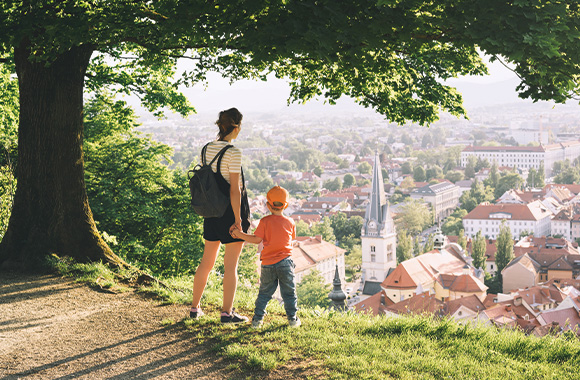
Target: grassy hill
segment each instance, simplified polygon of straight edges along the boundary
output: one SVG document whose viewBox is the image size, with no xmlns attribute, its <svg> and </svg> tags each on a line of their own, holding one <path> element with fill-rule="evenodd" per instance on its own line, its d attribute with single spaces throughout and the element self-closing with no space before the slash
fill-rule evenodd
<svg viewBox="0 0 580 380">
<path fill-rule="evenodd" d="M 232 365 L 249 378 L 264 378 L 271 372 L 283 373 L 288 370 L 288 377 L 349 379 L 580 379 L 580 340 L 573 336 L 534 338 L 517 331 L 508 331 L 482 326 L 460 325 L 450 320 L 435 320 L 426 316 L 390 318 L 315 310 L 301 310 L 299 315 L 303 322 L 300 328 L 288 328 L 282 309 L 276 302 L 270 302 L 264 326 L 260 329 L 252 329 L 250 325 L 222 326 L 219 322 L 219 309 L 221 302 L 221 279 L 216 274 L 210 277 L 202 303 L 207 315 L 199 320 L 166 321 L 167 324 L 182 324 L 190 333 L 194 342 L 210 343 L 216 353 L 232 360 Z M 167 302 L 188 304 L 191 298 L 191 278 L 173 278 L 165 281 L 172 290 L 156 285 L 141 289 L 147 292 L 154 292 Z M 118 286 L 113 279 L 120 277 L 101 266 L 74 265 L 60 270 L 64 273 L 73 274 L 85 281 L 113 287 Z M 249 283 L 240 283 L 235 303 L 243 314 L 251 315 L 256 289 Z"/>
</svg>

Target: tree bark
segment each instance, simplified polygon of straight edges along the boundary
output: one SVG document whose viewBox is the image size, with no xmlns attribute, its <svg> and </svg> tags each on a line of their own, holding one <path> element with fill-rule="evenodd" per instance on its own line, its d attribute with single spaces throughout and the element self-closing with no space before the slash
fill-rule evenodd
<svg viewBox="0 0 580 380">
<path fill-rule="evenodd" d="M 101 260 L 122 265 L 122 260 L 111 251 L 98 232 L 89 205 L 85 188 L 82 144 L 83 128 L 83 99 L 84 77 L 93 49 L 89 46 L 79 46 L 66 51 L 48 65 L 44 62 L 33 62 L 29 60 L 30 48 L 24 41 L 14 52 L 20 95 L 20 112 L 18 146 L 17 186 L 12 212 L 6 233 L 0 245 L 0 265 L 5 268 L 31 269 L 47 254 L 55 253 L 61 256 L 70 256 L 82 262 Z"/>
</svg>

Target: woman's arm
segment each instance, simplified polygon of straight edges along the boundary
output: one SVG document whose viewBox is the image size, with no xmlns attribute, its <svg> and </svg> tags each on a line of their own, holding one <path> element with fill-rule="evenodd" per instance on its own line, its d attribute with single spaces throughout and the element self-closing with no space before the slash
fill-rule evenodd
<svg viewBox="0 0 580 380">
<path fill-rule="evenodd" d="M 235 219 L 234 225 L 241 231 L 242 230 L 241 221 L 241 191 L 239 183 L 240 181 L 240 173 L 230 173 L 230 200 L 234 215 Z"/>
<path fill-rule="evenodd" d="M 261 243 L 263 239 L 262 238 L 252 234 L 249 234 L 245 233 L 238 229 L 234 229 L 232 232 L 232 236 L 237 239 L 241 239 L 249 243 L 257 244 Z"/>
</svg>

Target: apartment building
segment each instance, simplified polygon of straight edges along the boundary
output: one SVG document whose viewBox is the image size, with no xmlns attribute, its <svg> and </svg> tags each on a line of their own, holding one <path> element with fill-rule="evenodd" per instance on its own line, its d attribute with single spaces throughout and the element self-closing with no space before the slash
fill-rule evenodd
<svg viewBox="0 0 580 380">
<path fill-rule="evenodd" d="M 440 221 L 449 216 L 458 205 L 461 192 L 459 186 L 447 181 L 435 184 L 428 184 L 419 188 L 418 188 L 410 193 L 410 197 L 413 199 L 422 199 L 425 201 L 430 203 L 433 211 L 434 216 L 436 221 Z"/>
<path fill-rule="evenodd" d="M 539 201 L 534 201 L 528 204 L 494 204 L 484 203 L 478 206 L 463 218 L 463 223 L 465 235 L 472 238 L 481 230 L 483 236 L 493 239 L 497 239 L 502 220 L 506 220 L 507 225 L 510 229 L 514 239 L 519 239 L 521 233 L 526 232 L 531 233 L 535 236 L 546 236 L 550 234 L 551 230 L 551 221 L 552 213 Z"/>
<path fill-rule="evenodd" d="M 516 167 L 522 170 L 528 170 L 531 168 L 539 169 L 541 164 L 544 163 L 545 176 L 548 177 L 552 175 L 552 168 L 555 162 L 567 159 L 571 161 L 580 156 L 580 141 L 571 141 L 554 144 L 542 145 L 534 147 L 524 146 L 467 146 L 461 153 L 461 163 L 464 168 L 467 165 L 469 156 L 474 156 L 477 158 L 486 159 L 491 163 L 495 162 L 499 166 Z"/>
</svg>

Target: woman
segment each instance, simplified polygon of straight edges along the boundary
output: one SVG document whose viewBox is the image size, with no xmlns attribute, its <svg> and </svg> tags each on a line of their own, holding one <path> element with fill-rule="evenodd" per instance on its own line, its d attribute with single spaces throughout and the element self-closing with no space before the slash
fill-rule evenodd
<svg viewBox="0 0 580 380">
<path fill-rule="evenodd" d="M 243 182 L 243 174 L 241 166 L 241 151 L 234 146 L 226 150 L 221 160 L 216 160 L 212 165 L 213 172 L 217 173 L 219 164 L 219 172 L 225 181 L 221 180 L 218 174 L 218 183 L 223 184 L 219 187 L 227 192 L 229 186 L 230 205 L 223 216 L 219 218 L 204 218 L 204 236 L 205 244 L 203 256 L 194 276 L 192 307 L 190 311 L 190 317 L 196 319 L 204 314 L 200 307 L 200 302 L 210 273 L 214 266 L 221 244 L 225 244 L 223 290 L 223 302 L 221 318 L 221 323 L 240 323 L 247 322 L 248 318 L 238 314 L 232 309 L 238 280 L 237 274 L 238 260 L 244 244 L 243 240 L 233 238 L 230 233 L 235 227 L 247 233 L 250 224 L 249 219 L 249 208 L 246 191 Z M 225 147 L 240 134 L 242 115 L 235 107 L 219 113 L 216 124 L 219 128 L 217 140 L 209 143 L 205 149 L 205 161 L 209 162 Z"/>
</svg>

